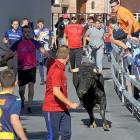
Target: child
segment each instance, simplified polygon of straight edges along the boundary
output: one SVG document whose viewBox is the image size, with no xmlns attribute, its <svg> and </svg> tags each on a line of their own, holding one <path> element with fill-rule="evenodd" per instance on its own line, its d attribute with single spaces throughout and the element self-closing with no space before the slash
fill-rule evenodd
<svg viewBox="0 0 140 140">
<path fill-rule="evenodd" d="M 17 85 L 16 77 L 13 71 L 9 69 L 3 70 L 0 76 L 0 85 L 2 88 L 2 92 L 0 92 L 0 139 L 17 140 L 17 139 L 16 134 L 20 137 L 23 140 L 27 140 L 27 138 L 25 134 L 22 126 L 19 119 L 21 108 L 21 99 L 18 97 L 14 95 L 13 96 L 15 86 Z M 15 131 L 16 133 L 15 135 Z"/>
<path fill-rule="evenodd" d="M 111 61 L 111 57 L 110 53 L 112 50 L 112 49 L 110 38 L 111 34 L 112 36 L 112 31 L 110 27 L 110 25 L 114 24 L 110 21 L 112 20 L 108 20 L 107 23 L 108 36 L 106 40 L 105 41 L 106 47 L 106 51 L 108 58 L 109 63 Z"/>
</svg>

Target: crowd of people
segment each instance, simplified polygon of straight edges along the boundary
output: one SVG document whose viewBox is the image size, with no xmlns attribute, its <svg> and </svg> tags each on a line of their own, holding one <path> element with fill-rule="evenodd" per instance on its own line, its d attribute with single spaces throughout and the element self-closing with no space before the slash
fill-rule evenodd
<svg viewBox="0 0 140 140">
<path fill-rule="evenodd" d="M 78 18 L 77 14 L 72 14 L 70 18 L 66 13 L 60 18 L 55 26 L 57 28 L 56 37 L 56 43 L 58 47 L 57 54 L 56 53 L 57 58 L 49 70 L 47 75 L 46 86 L 46 92 L 42 110 L 45 120 L 47 129 L 49 133 L 44 140 L 59 140 L 59 131 L 62 139 L 63 140 L 65 139 L 70 140 L 71 136 L 71 120 L 69 112 L 69 106 L 73 109 L 77 109 L 80 104 L 71 102 L 67 97 L 68 96 L 67 89 L 67 79 L 65 75 L 65 67 L 70 60 L 71 69 L 79 68 L 80 67 L 84 51 L 85 52 L 90 63 L 95 63 L 99 68 L 102 72 L 103 66 L 102 67 L 103 59 L 103 49 L 106 45 L 106 51 L 109 61 L 111 61 L 110 53 L 112 50 L 111 41 L 117 45 L 127 50 L 123 56 L 124 57 L 130 54 L 128 47 L 123 43 L 119 40 L 126 38 L 130 38 L 132 36 L 138 37 L 140 28 L 138 22 L 130 11 L 119 5 L 118 0 L 111 0 L 110 3 L 112 11 L 117 13 L 118 20 L 119 26 L 112 28 L 115 23 L 113 19 L 108 20 L 106 24 L 102 21 L 102 15 L 98 14 L 95 17 L 91 16 L 87 18 L 87 22 L 86 24 L 84 18 L 80 19 L 80 25 L 78 22 Z M 0 63 L 1 66 L 6 60 L 8 69 L 3 71 L 0 76 L 0 85 L 2 88 L 2 92 L 0 92 L 0 117 L 1 115 L 0 129 L 3 132 L 7 132 L 8 135 L 2 134 L 0 138 L 5 139 L 16 139 L 17 135 L 23 140 L 27 140 L 24 130 L 20 122 L 19 118 L 20 114 L 20 110 L 24 108 L 25 94 L 25 88 L 28 83 L 28 104 L 27 113 L 32 113 L 32 105 L 34 94 L 34 85 L 36 81 L 36 73 L 37 61 L 38 63 L 39 71 L 41 79 L 40 85 L 45 85 L 44 66 L 47 68 L 47 63 L 52 59 L 51 50 L 54 46 L 55 40 L 54 33 L 48 28 L 44 28 L 44 21 L 41 17 L 37 20 L 37 24 L 38 28 L 33 31 L 28 25 L 28 19 L 24 17 L 20 26 L 19 25 L 19 21 L 15 19 L 12 23 L 12 29 L 6 31 L 2 42 L 9 46 L 8 47 L 7 54 L 3 56 L 3 58 Z M 17 83 L 19 87 L 19 92 L 20 98 L 13 95 L 14 89 Z M 16 80 L 16 75 L 18 75 L 18 82 Z M 51 38 L 51 44 L 48 42 Z M 10 126 L 5 126 L 6 123 Z"/>
</svg>

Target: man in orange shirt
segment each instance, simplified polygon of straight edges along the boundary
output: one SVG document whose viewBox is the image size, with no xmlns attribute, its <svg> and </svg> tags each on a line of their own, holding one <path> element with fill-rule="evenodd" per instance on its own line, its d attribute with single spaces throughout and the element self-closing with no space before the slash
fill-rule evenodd
<svg viewBox="0 0 140 140">
<path fill-rule="evenodd" d="M 140 27 L 138 22 L 132 13 L 127 9 L 119 5 L 119 1 L 117 0 L 111 0 L 110 3 L 112 11 L 112 12 L 116 12 L 117 14 L 117 16 L 119 24 L 120 27 L 116 27 L 115 29 L 117 30 L 110 38 L 111 41 L 115 44 L 123 48 L 124 50 L 125 48 L 125 54 L 122 56 L 125 57 L 130 54 L 128 47 L 121 41 L 120 40 L 127 38 L 127 39 L 133 37 L 131 36 L 139 38 L 137 37 L 139 37 Z"/>
<path fill-rule="evenodd" d="M 68 34 L 68 45 L 70 49 L 70 57 L 71 69 L 74 69 L 75 67 L 75 63 L 77 68 L 78 67 L 81 65 L 81 64 L 83 52 L 82 38 L 85 33 L 85 30 L 83 26 L 79 24 L 78 23 L 78 19 L 76 14 L 73 14 L 71 17 L 71 24 L 70 24 L 65 27 L 63 39 L 64 40 L 64 44 L 67 45 L 67 40 L 66 38 Z"/>
</svg>

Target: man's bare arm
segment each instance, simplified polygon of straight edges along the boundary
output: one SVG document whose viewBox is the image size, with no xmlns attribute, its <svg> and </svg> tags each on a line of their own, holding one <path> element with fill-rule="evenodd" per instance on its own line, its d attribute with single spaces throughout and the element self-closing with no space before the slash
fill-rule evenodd
<svg viewBox="0 0 140 140">
<path fill-rule="evenodd" d="M 67 47 L 67 39 L 66 38 L 67 36 L 64 32 L 63 39 L 64 43 Z"/>
<path fill-rule="evenodd" d="M 55 37 L 54 36 L 50 37 L 52 38 L 52 45 L 53 45 L 55 41 Z"/>
<path fill-rule="evenodd" d="M 3 43 L 7 44 L 8 42 L 8 41 L 4 36 L 3 41 Z"/>
<path fill-rule="evenodd" d="M 11 51 L 9 51 L 4 57 L 1 61 L 1 63 L 3 63 L 14 53 Z M 1 65 L 1 64 L 0 63 L 0 65 Z"/>
<path fill-rule="evenodd" d="M 53 49 L 54 44 L 55 40 L 55 38 L 56 37 L 52 36 L 51 35 L 52 41 L 50 48 Z"/>
<path fill-rule="evenodd" d="M 19 116 L 15 114 L 13 114 L 9 117 L 11 118 L 11 123 L 17 135 L 23 140 L 27 140 L 27 138 L 24 131 L 21 123 L 19 119 Z"/>
<path fill-rule="evenodd" d="M 49 58 L 51 58 L 51 55 L 42 47 L 39 48 L 39 49 L 41 53 L 48 57 Z"/>
<path fill-rule="evenodd" d="M 91 41 L 88 36 L 87 34 L 86 39 L 86 40 L 90 42 Z"/>
<path fill-rule="evenodd" d="M 108 38 L 109 34 L 107 32 L 103 37 L 104 41 L 105 40 Z"/>
<path fill-rule="evenodd" d="M 128 31 L 128 36 L 131 36 L 132 31 L 133 23 L 132 19 L 128 19 L 129 28 Z"/>
<path fill-rule="evenodd" d="M 60 41 L 60 37 L 61 29 L 58 29 L 58 41 Z"/>
<path fill-rule="evenodd" d="M 61 101 L 66 104 L 70 106 L 71 108 L 76 109 L 79 107 L 78 103 L 73 103 L 64 96 L 60 89 L 60 87 L 53 87 L 53 94 Z"/>
<path fill-rule="evenodd" d="M 84 48 L 86 45 L 86 41 L 87 43 L 86 39 L 88 35 L 86 33 L 84 34 L 83 43 Z"/>
</svg>

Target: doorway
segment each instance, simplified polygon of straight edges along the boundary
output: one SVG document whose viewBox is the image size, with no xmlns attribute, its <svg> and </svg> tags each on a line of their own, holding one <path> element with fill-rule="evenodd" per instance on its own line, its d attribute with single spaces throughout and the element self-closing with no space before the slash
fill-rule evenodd
<svg viewBox="0 0 140 140">
<path fill-rule="evenodd" d="M 86 4 L 87 0 L 77 0 L 77 14 L 84 13 L 86 13 Z M 82 17 L 82 15 L 78 15 L 78 16 L 79 21 Z M 83 15 L 83 17 L 85 20 L 86 22 L 86 15 Z"/>
</svg>

